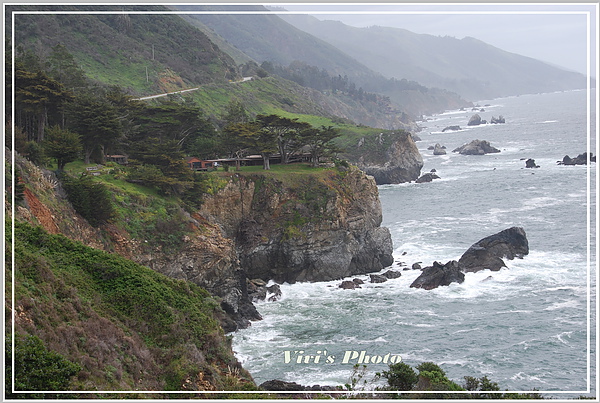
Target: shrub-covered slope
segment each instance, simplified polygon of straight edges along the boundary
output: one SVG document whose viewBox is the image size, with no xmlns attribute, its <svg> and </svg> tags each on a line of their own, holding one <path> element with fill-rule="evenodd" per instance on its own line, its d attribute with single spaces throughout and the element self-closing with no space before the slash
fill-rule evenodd
<svg viewBox="0 0 600 403">
<path fill-rule="evenodd" d="M 40 339 L 47 350 L 58 354 L 80 367 L 65 389 L 95 391 L 137 390 L 144 391 L 182 390 L 231 390 L 244 384 L 252 385 L 251 378 L 239 366 L 215 317 L 222 314 L 219 304 L 203 289 L 186 281 L 172 279 L 118 256 L 84 246 L 61 235 L 52 235 L 42 229 L 25 223 L 15 222 L 14 270 L 7 266 L 6 276 L 8 285 L 12 274 L 15 280 L 15 337 L 21 341 L 26 336 L 34 336 Z M 14 370 L 18 380 L 24 378 L 23 363 L 18 361 Z M 18 348 L 27 348 L 25 343 L 17 343 Z M 11 301 L 7 299 L 5 305 L 10 311 Z M 50 382 L 36 385 L 52 387 Z M 19 384 L 30 389 L 35 385 Z M 7 237 L 12 233 L 7 227 Z M 48 377 L 53 372 L 48 368 Z"/>
<path fill-rule="evenodd" d="M 210 41 L 206 35 L 176 15 L 170 14 L 122 14 L 123 7 L 87 6 L 41 6 L 15 6 L 8 9 L 24 12 L 28 10 L 77 11 L 88 9 L 108 11 L 117 10 L 115 14 L 19 14 L 15 15 L 15 31 L 12 39 L 17 47 L 21 46 L 43 58 L 58 44 L 64 45 L 73 55 L 88 77 L 103 83 L 119 85 L 141 94 L 149 94 L 217 81 L 235 80 L 239 77 L 235 62 Z M 160 6 L 144 6 L 144 10 L 157 12 L 169 10 Z M 10 20 L 11 12 L 7 12 L 7 27 L 11 27 Z"/>
</svg>

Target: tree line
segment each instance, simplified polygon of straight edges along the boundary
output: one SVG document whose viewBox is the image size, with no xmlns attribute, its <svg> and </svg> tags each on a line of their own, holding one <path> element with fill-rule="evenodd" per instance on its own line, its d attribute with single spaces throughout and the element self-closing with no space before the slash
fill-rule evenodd
<svg viewBox="0 0 600 403">
<path fill-rule="evenodd" d="M 14 69 L 7 65 L 7 108 L 4 115 L 10 117 L 14 105 L 14 122 L 8 122 L 10 129 L 14 126 L 15 149 L 34 163 L 41 164 L 50 159 L 56 161 L 57 170 L 62 171 L 66 164 L 80 158 L 86 163 L 103 163 L 106 155 L 125 153 L 129 158 L 132 177 L 150 182 L 163 189 L 170 188 L 176 193 L 180 181 L 191 181 L 191 172 L 185 161 L 185 156 L 194 156 L 201 159 L 234 158 L 238 160 L 249 154 L 261 154 L 265 170 L 270 168 L 269 159 L 279 152 L 283 164 L 289 163 L 295 153 L 309 153 L 314 166 L 318 164 L 322 158 L 339 152 L 332 141 L 339 136 L 339 130 L 332 127 L 316 128 L 307 123 L 276 115 L 258 115 L 253 118 L 240 101 L 231 101 L 224 115 L 211 119 L 207 118 L 197 104 L 190 100 L 172 97 L 150 102 L 137 101 L 121 87 L 100 85 L 87 78 L 75 59 L 64 46 L 59 44 L 52 48 L 48 57 L 43 59 L 21 48 L 17 49 Z M 12 96 L 12 70 L 15 76 L 14 103 Z"/>
</svg>

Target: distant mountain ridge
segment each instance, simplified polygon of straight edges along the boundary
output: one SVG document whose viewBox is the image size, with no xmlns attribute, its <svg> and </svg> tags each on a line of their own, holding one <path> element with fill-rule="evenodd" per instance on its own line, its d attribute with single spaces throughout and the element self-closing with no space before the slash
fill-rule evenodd
<svg viewBox="0 0 600 403">
<path fill-rule="evenodd" d="M 307 15 L 281 15 L 281 18 L 298 28 L 330 43 L 370 68 L 388 77 L 403 78 L 416 81 L 423 85 L 442 88 L 455 92 L 471 101 L 505 96 L 586 88 L 586 77 L 581 74 L 564 70 L 537 60 L 502 50 L 471 37 L 460 39 L 448 36 L 444 37 L 414 33 L 405 29 L 376 26 L 365 28 L 359 28 L 346 25 L 338 21 L 322 21 Z"/>
<path fill-rule="evenodd" d="M 253 5 L 237 5 L 234 10 L 250 12 L 246 14 L 195 14 L 187 16 L 187 21 L 196 20 L 259 63 L 266 61 L 287 65 L 297 60 L 326 69 L 329 73 L 347 75 L 351 77 L 374 74 L 371 70 L 358 61 L 336 47 L 287 23 L 274 13 L 270 15 L 264 14 L 251 14 L 252 11 L 261 12 L 267 12 L 266 7 Z M 231 11 L 232 7 L 211 5 L 172 5 L 172 9 L 184 11 Z"/>
<path fill-rule="evenodd" d="M 235 6 L 195 5 L 176 5 L 170 9 L 185 11 L 198 11 L 199 13 L 185 16 L 186 20 L 203 31 L 225 51 L 239 63 L 244 61 L 241 51 L 258 64 L 266 62 L 287 66 L 297 61 L 325 70 L 331 75 L 345 77 L 367 92 L 378 93 L 386 95 L 403 110 L 414 117 L 424 114 L 429 114 L 465 106 L 469 103 L 460 98 L 457 94 L 435 88 L 427 88 L 417 83 L 392 83 L 379 72 L 373 70 L 360 61 L 334 46 L 288 23 L 275 13 L 270 14 L 269 10 L 262 6 L 239 5 Z M 227 14 L 226 11 L 247 11 L 247 14 Z M 223 14 L 202 14 L 203 11 L 223 11 Z"/>
</svg>

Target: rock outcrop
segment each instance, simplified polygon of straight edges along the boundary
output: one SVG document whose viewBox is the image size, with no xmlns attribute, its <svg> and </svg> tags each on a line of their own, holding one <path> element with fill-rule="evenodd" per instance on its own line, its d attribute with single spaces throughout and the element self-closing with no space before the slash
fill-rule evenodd
<svg viewBox="0 0 600 403">
<path fill-rule="evenodd" d="M 431 172 L 423 175 L 416 180 L 415 183 L 424 183 L 433 181 L 435 179 L 440 179 L 440 177 L 434 173 L 432 173 Z"/>
<path fill-rule="evenodd" d="M 482 239 L 470 247 L 461 257 L 458 261 L 452 260 L 443 265 L 435 261 L 432 266 L 423 268 L 421 275 L 414 280 L 410 287 L 430 290 L 442 286 L 446 286 L 454 282 L 460 283 L 464 282 L 464 273 L 473 272 L 488 269 L 495 272 L 505 266 L 503 259 L 521 258 L 529 253 L 528 241 L 524 229 L 520 227 L 512 227 L 498 233 Z"/>
<path fill-rule="evenodd" d="M 500 150 L 491 146 L 487 140 L 474 140 L 469 143 L 457 148 L 452 151 L 457 152 L 464 155 L 482 155 L 490 153 L 499 153 Z"/>
<path fill-rule="evenodd" d="M 503 258 L 511 260 L 515 258 L 521 258 L 529 253 L 528 241 L 524 229 L 520 227 L 512 227 L 482 239 L 474 244 L 463 254 L 459 260 L 459 264 L 464 272 L 475 272 L 487 269 L 494 271 L 498 271 L 505 266 Z"/>
<path fill-rule="evenodd" d="M 476 126 L 482 124 L 482 120 L 480 115 L 478 114 L 474 114 L 469 120 L 467 124 L 469 126 Z"/>
<path fill-rule="evenodd" d="M 540 166 L 535 163 L 535 160 L 530 158 L 526 160 L 526 168 L 540 168 Z"/>
<path fill-rule="evenodd" d="M 563 159 L 563 160 L 558 162 L 559 165 L 587 165 L 588 156 L 586 151 L 585 153 L 580 154 L 576 157 L 574 158 L 570 158 L 567 154 Z M 596 162 L 596 158 L 591 152 L 590 155 L 590 162 Z"/>
<path fill-rule="evenodd" d="M 454 260 L 443 264 L 436 262 L 431 266 L 423 268 L 421 275 L 414 280 L 410 287 L 413 288 L 421 288 L 429 290 L 442 286 L 447 286 L 454 282 L 462 283 L 465 277 L 458 263 Z"/>
<path fill-rule="evenodd" d="M 443 129 L 442 132 L 451 131 L 457 131 L 462 130 L 460 126 L 458 125 L 450 125 L 452 126 L 448 126 Z"/>
<path fill-rule="evenodd" d="M 403 183 L 413 181 L 419 177 L 421 169 L 423 166 L 423 159 L 410 133 L 408 132 L 397 131 L 386 135 L 381 135 L 379 140 L 367 150 L 367 145 L 365 142 L 348 158 L 367 174 L 373 176 L 378 185 Z"/>
<path fill-rule="evenodd" d="M 438 143 L 436 143 L 434 147 L 433 154 L 434 155 L 446 155 L 446 152 L 445 147 L 442 146 Z"/>
<path fill-rule="evenodd" d="M 501 115 L 497 118 L 493 116 L 492 117 L 490 121 L 490 123 L 495 124 L 504 124 L 505 122 L 505 118 Z"/>
</svg>

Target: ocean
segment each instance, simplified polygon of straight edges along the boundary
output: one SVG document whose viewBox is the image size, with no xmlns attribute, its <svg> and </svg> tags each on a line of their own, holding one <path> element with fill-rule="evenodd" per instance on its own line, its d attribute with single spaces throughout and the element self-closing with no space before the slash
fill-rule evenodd
<svg viewBox="0 0 600 403">
<path fill-rule="evenodd" d="M 424 119 L 417 144 L 424 160 L 423 174 L 433 169 L 440 178 L 432 182 L 379 186 L 384 226 L 390 229 L 394 246 L 394 269 L 402 272 L 402 277 L 378 284 L 368 283 L 368 276 L 355 276 L 366 281 L 360 290 L 338 289 L 339 281 L 281 285 L 283 299 L 256 305 L 265 319 L 233 334 L 233 346 L 237 356 L 258 384 L 273 378 L 308 385 L 345 385 L 351 378 L 354 364 L 366 364 L 366 390 L 382 384 L 372 379 L 376 372 L 386 370 L 390 362 L 400 359 L 413 367 L 428 360 L 439 365 L 452 380 L 462 385 L 464 376 L 487 376 L 504 390 L 553 392 L 549 396 L 568 398 L 583 394 L 589 387 L 594 391 L 596 327 L 595 200 L 596 165 L 566 166 L 556 164 L 566 155 L 574 157 L 588 149 L 587 94 L 585 90 L 483 100 L 476 103 L 486 111 L 450 111 Z M 418 261 L 423 266 L 458 259 L 474 242 L 512 226 L 524 227 L 531 252 L 522 259 L 505 260 L 507 267 L 497 272 L 466 273 L 465 282 L 431 290 L 409 288 L 421 271 L 403 269 Z M 487 140 L 502 152 L 480 156 L 461 156 L 452 150 L 475 139 Z M 468 120 L 476 112 L 485 120 L 502 115 L 507 123 L 467 127 Z M 428 147 L 438 143 L 446 147 L 447 155 L 435 156 Z M 527 158 L 534 159 L 539 168 L 524 168 Z M 591 131 L 590 150 L 595 151 L 595 131 Z M 441 131 L 450 125 L 460 125 L 460 131 Z M 588 221 L 592 224 L 588 240 Z"/>
</svg>

